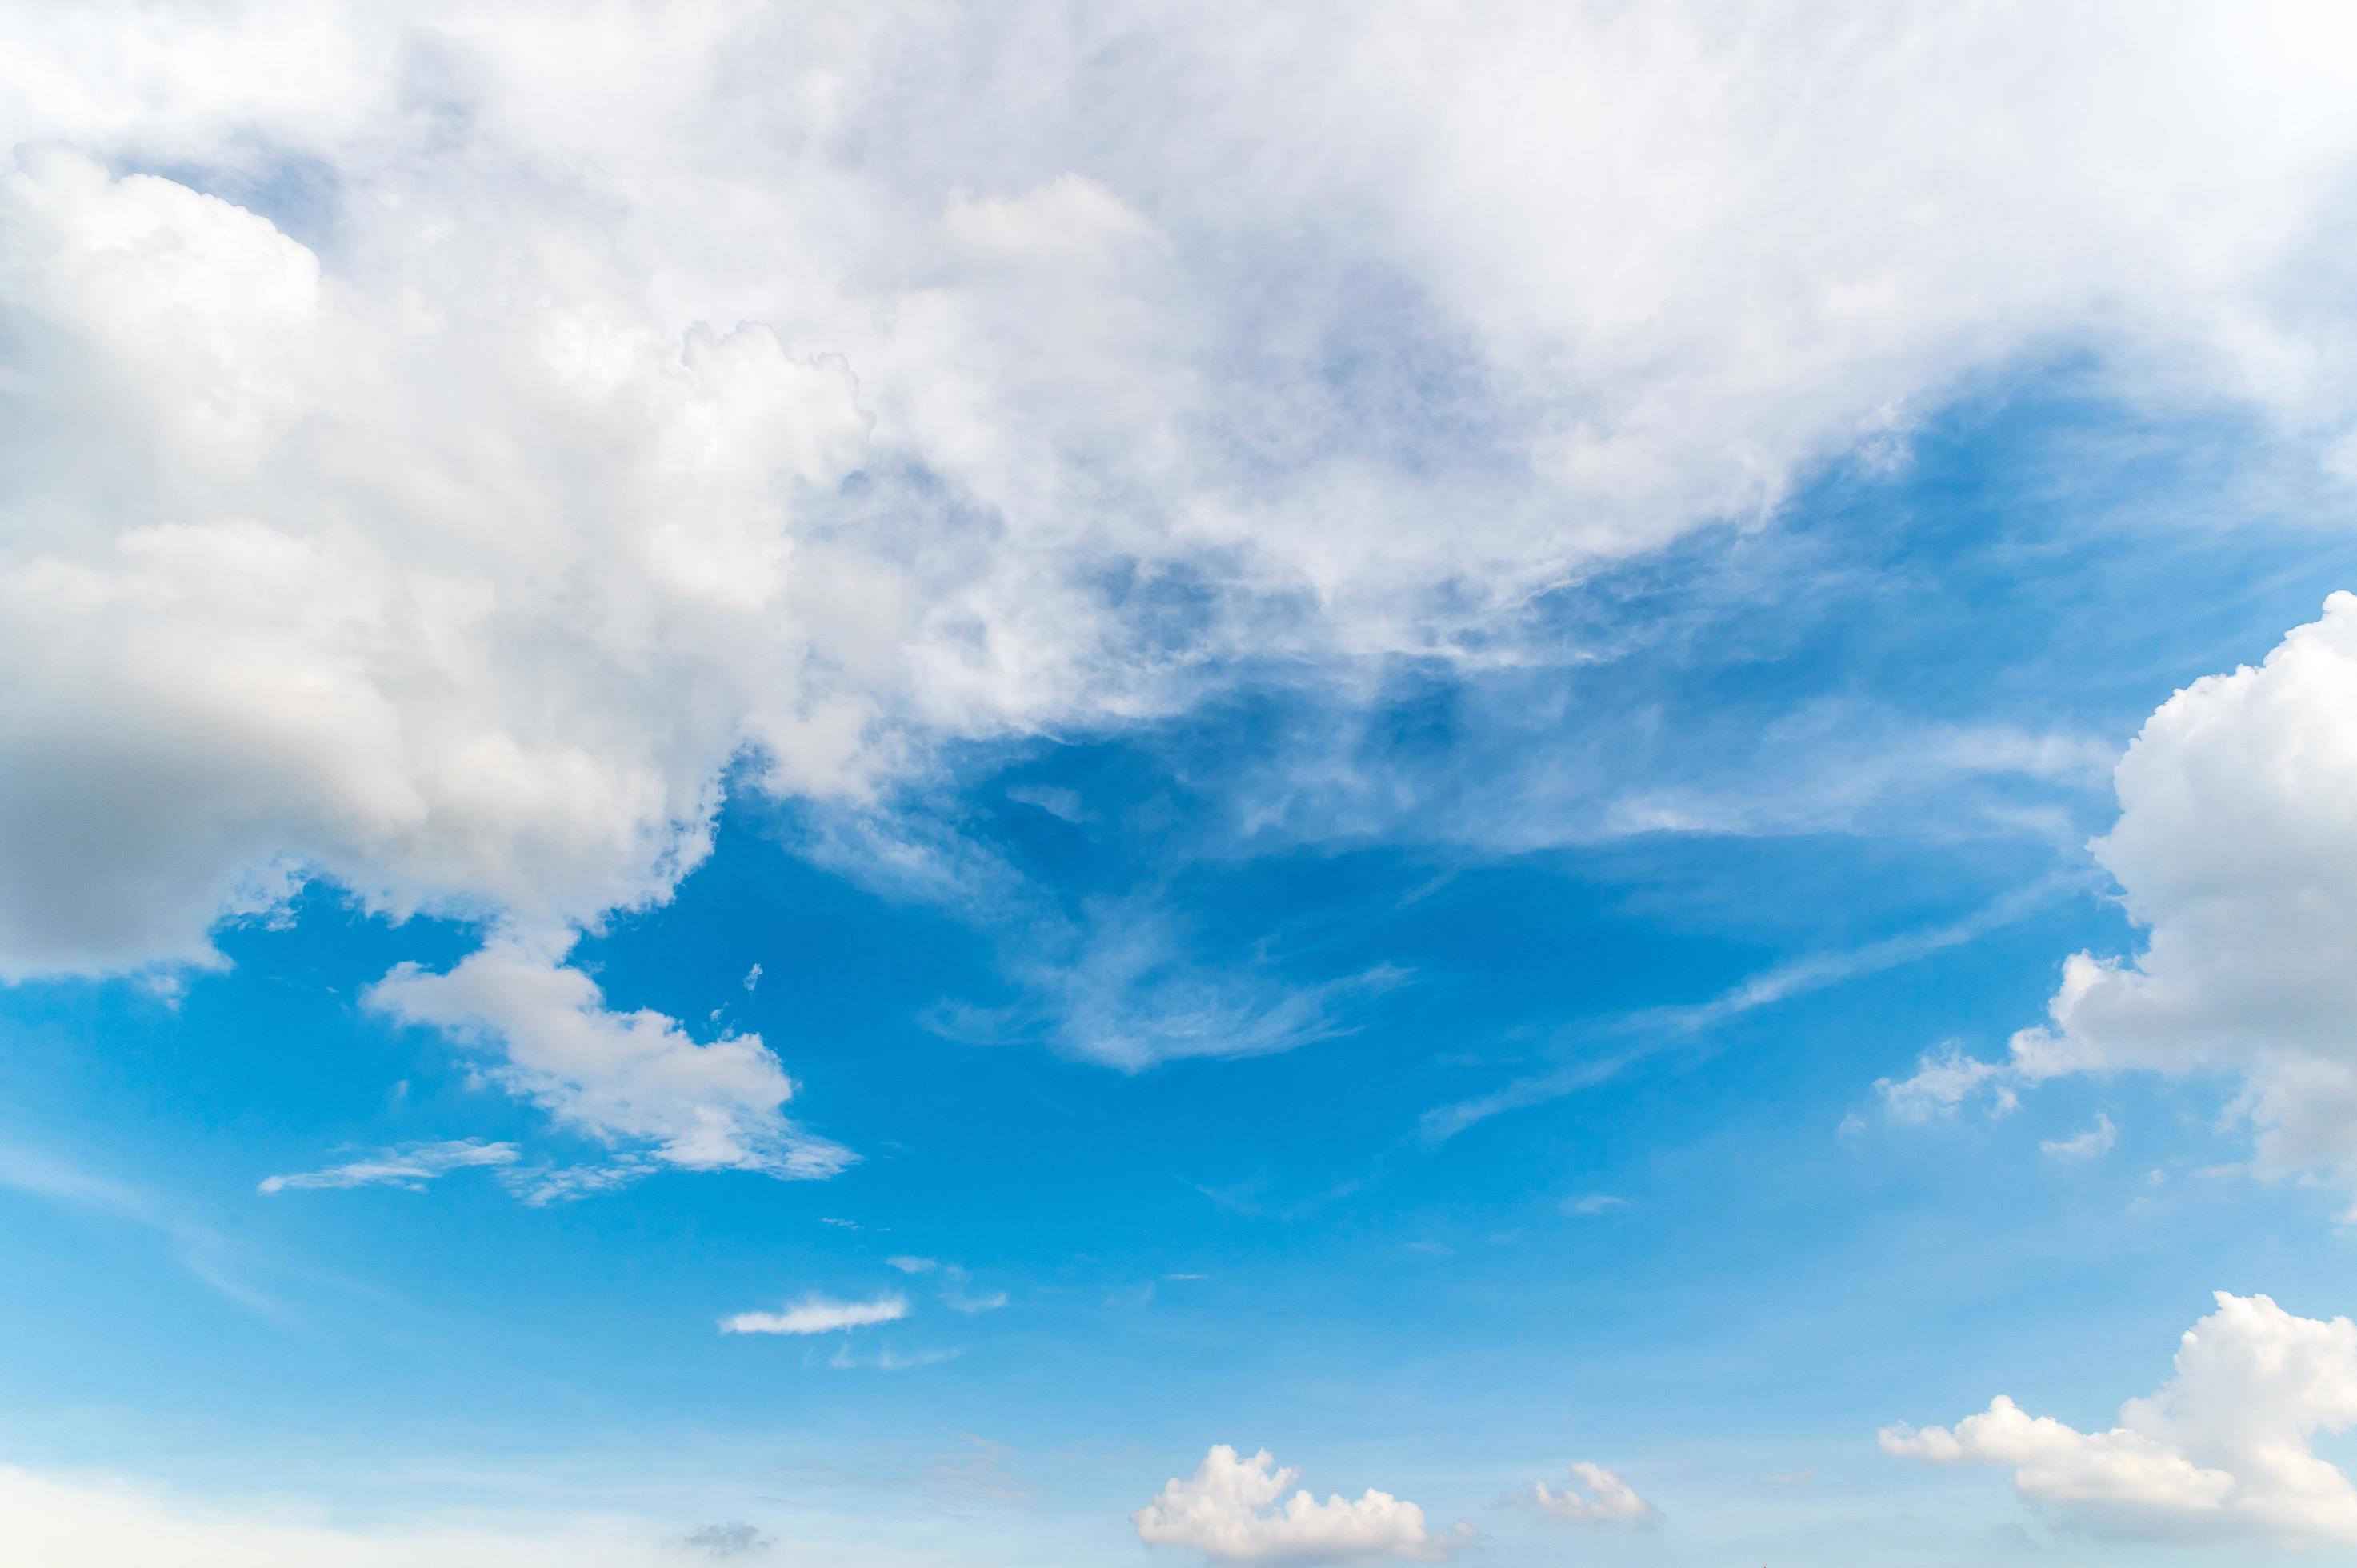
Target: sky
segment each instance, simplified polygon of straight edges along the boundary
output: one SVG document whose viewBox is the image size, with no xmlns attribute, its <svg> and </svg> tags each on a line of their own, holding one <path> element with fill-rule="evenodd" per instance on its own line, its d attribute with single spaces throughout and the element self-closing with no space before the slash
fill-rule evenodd
<svg viewBox="0 0 2357 1568">
<path fill-rule="evenodd" d="M 2331 1562 L 2357 1541 L 2357 15 L 2337 5 L 1297 5 L 0 4 L 0 1559 L 35 1568 L 1102 1567 L 1106 1564 L 1914 1565 Z"/>
</svg>

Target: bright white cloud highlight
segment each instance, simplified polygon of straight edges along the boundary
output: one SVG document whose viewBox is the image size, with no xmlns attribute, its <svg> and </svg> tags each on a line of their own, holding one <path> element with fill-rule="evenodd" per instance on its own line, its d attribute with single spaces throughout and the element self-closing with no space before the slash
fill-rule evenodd
<svg viewBox="0 0 2357 1568">
<path fill-rule="evenodd" d="M 840 1332 L 900 1320 L 908 1316 L 909 1305 L 905 1297 L 893 1293 L 865 1301 L 834 1299 L 813 1292 L 777 1312 L 748 1311 L 721 1319 L 720 1326 L 723 1333 L 788 1336 L 811 1336 Z"/>
<path fill-rule="evenodd" d="M 1170 709 L 1239 653 L 1326 668 L 1391 652 L 1520 659 L 1519 608 L 1596 561 L 1772 507 L 1813 464 L 1857 449 L 1886 454 L 1964 377 L 2061 344 L 2089 348 L 2127 396 L 2237 396 L 2324 448 L 2357 416 L 2343 335 L 2317 329 L 2357 138 L 2341 5 L 2146 9 L 1770 10 L 1735 30 L 1710 10 L 1493 4 L 1480 15 L 1318 5 L 1235 20 L 1189 10 L 403 7 L 246 0 L 192 12 L 10 5 L 0 73 L 0 974 L 212 962 L 210 928 L 323 875 L 389 914 L 425 908 L 573 925 L 663 898 L 701 855 L 731 759 L 758 790 L 856 801 L 928 765 L 944 740 L 1079 728 Z M 1265 1048 L 1315 1033 L 1314 1021 L 1210 999 L 1187 1015 Z"/>
<path fill-rule="evenodd" d="M 1544 1517 L 1565 1522 L 1592 1525 L 1641 1525 L 1653 1522 L 1659 1517 L 1657 1509 L 1640 1496 L 1623 1477 L 1608 1467 L 1582 1461 L 1568 1467 L 1572 1485 L 1557 1493 L 1543 1483 L 1535 1484 L 1528 1498 Z"/>
<path fill-rule="evenodd" d="M 468 1139 L 437 1143 L 407 1144 L 372 1156 L 315 1171 L 267 1176 L 258 1184 L 258 1192 L 274 1194 L 291 1189 L 339 1189 L 385 1184 L 420 1191 L 427 1183 L 457 1169 L 489 1166 L 512 1166 L 520 1157 L 515 1144 Z"/>
<path fill-rule="evenodd" d="M 2006 1396 L 1952 1429 L 1889 1427 L 1879 1436 L 1884 1452 L 1940 1463 L 2011 1466 L 2018 1492 L 2075 1527 L 2171 1539 L 2226 1533 L 2299 1545 L 2357 1541 L 2357 1490 L 2341 1471 L 2312 1451 L 2314 1437 L 2357 1427 L 2357 1325 L 2343 1317 L 2322 1321 L 2294 1316 L 2266 1296 L 2218 1294 L 2217 1310 L 2182 1336 L 2173 1379 L 2152 1396 L 2127 1401 L 2111 1430 L 2084 1434 L 2050 1417 L 2032 1417 Z"/>
<path fill-rule="evenodd" d="M 2256 1131 L 2255 1170 L 2268 1177 L 2330 1170 L 2357 1184 L 2357 596 L 2334 594 L 2318 620 L 2292 630 L 2260 665 L 2196 681 L 2156 710 L 2116 768 L 2120 818 L 2092 849 L 2125 893 L 2127 914 L 2148 932 L 2143 951 L 2127 960 L 2083 951 L 2068 959 L 2046 1025 L 2017 1033 L 2003 1062 L 1928 1058 L 1915 1079 L 1883 1090 L 1893 1106 L 1950 1105 L 1984 1091 L 2008 1104 L 2018 1087 L 2069 1074 L 2139 1070 L 2220 1076 L 2236 1088 L 2231 1110 Z"/>
<path fill-rule="evenodd" d="M 1284 1495 L 1299 1476 L 1293 1468 L 1278 1468 L 1266 1450 L 1241 1459 L 1232 1446 L 1214 1445 L 1191 1477 L 1171 1479 L 1151 1503 L 1130 1517 L 1140 1539 L 1150 1545 L 1183 1547 L 1221 1562 L 1307 1564 L 1372 1562 L 1390 1558 L 1431 1562 L 1446 1555 L 1456 1541 L 1431 1534 L 1419 1507 L 1371 1487 L 1354 1501 L 1334 1494 L 1321 1502 L 1304 1488 Z"/>
<path fill-rule="evenodd" d="M 447 972 L 435 973 L 404 963 L 366 993 L 367 1005 L 406 1023 L 434 1026 L 488 1057 L 487 1075 L 581 1134 L 690 1170 L 744 1169 L 783 1177 L 824 1177 L 849 1163 L 848 1152 L 802 1133 L 782 1114 L 795 1087 L 758 1035 L 731 1035 L 700 1045 L 673 1019 L 651 1010 L 610 1011 L 595 980 L 561 961 L 570 939 L 543 940 L 511 932 L 494 938 Z"/>
</svg>

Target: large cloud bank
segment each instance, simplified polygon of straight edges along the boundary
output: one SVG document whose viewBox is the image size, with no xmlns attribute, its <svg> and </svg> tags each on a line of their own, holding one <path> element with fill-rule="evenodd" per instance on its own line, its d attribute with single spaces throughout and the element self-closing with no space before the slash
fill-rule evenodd
<svg viewBox="0 0 2357 1568">
<path fill-rule="evenodd" d="M 2182 1336 L 2173 1379 L 2155 1394 L 2126 1402 L 2113 1429 L 2085 1434 L 2050 1417 L 2033 1417 L 2003 1395 L 1952 1429 L 1893 1426 L 1880 1434 L 1884 1451 L 1939 1463 L 2011 1466 L 2018 1491 L 2073 1527 L 2166 1539 L 2232 1535 L 2299 1544 L 2357 1542 L 2357 1486 L 2311 1446 L 2319 1433 L 2340 1434 L 2357 1425 L 2357 1326 L 2345 1317 L 2324 1321 L 2297 1317 L 2266 1297 L 2218 1294 L 2217 1310 Z"/>
<path fill-rule="evenodd" d="M 554 965 L 565 930 L 662 899 L 707 850 L 724 778 L 784 796 L 860 801 L 937 764 L 946 741 L 1068 731 L 1172 709 L 1221 673 L 1263 660 L 1310 671 L 1401 652 L 1469 661 L 1533 658 L 1517 610 L 1593 566 L 1717 519 L 1760 517 L 1814 463 L 1903 441 L 1909 420 L 1973 374 L 2062 347 L 2088 349 L 2137 388 L 2222 387 L 2325 447 L 2345 438 L 2352 404 L 2337 340 L 2310 331 L 2357 117 L 2328 36 L 2357 27 L 2341 6 L 2195 9 L 2162 28 L 2143 6 L 1961 10 L 1340 6 L 1219 20 L 1182 7 L 225 5 L 9 5 L 0 86 L 0 976 L 214 962 L 210 929 L 317 876 L 384 912 L 454 911 L 522 931 Z M 587 1115 L 686 1163 L 797 1170 L 769 1100 L 785 1080 L 735 1062 L 709 1122 L 666 1105 L 679 1058 L 659 1026 L 607 1020 L 574 1031 L 603 1050 L 637 1028 L 650 1076 Z M 580 1075 L 517 1059 L 511 1081 L 544 1100 Z"/>
</svg>

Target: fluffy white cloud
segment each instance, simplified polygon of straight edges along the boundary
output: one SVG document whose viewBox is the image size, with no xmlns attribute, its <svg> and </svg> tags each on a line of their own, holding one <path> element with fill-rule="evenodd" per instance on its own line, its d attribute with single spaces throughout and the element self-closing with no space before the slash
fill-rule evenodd
<svg viewBox="0 0 2357 1568">
<path fill-rule="evenodd" d="M 435 1026 L 490 1057 L 486 1075 L 546 1110 L 560 1124 L 623 1150 L 692 1170 L 747 1169 L 786 1177 L 826 1177 L 851 1159 L 847 1151 L 802 1132 L 782 1113 L 796 1087 L 757 1035 L 731 1035 L 699 1045 L 674 1020 L 652 1010 L 612 1012 L 591 977 L 561 962 L 570 937 L 545 940 L 508 931 L 444 973 L 404 963 L 366 993 L 368 1005 L 405 1022 Z"/>
<path fill-rule="evenodd" d="M 813 1293 L 777 1312 L 741 1312 L 721 1320 L 723 1333 L 791 1336 L 808 1336 L 833 1333 L 900 1320 L 909 1314 L 907 1298 L 891 1294 L 866 1301 L 840 1300 Z"/>
<path fill-rule="evenodd" d="M 0 1556 L 12 1563 L 94 1568 L 145 1568 L 166 1563 L 176 1568 L 411 1568 L 428 1563 L 442 1568 L 655 1568 L 689 1560 L 665 1543 L 663 1533 L 635 1520 L 578 1519 L 368 1530 L 328 1523 L 313 1509 L 260 1507 L 232 1509 L 195 1503 L 114 1479 L 57 1476 L 0 1465 Z"/>
<path fill-rule="evenodd" d="M 2216 1311 L 2181 1337 L 2174 1378 L 2150 1397 L 2127 1401 L 2115 1428 L 2084 1434 L 2049 1417 L 2030 1417 L 2007 1397 L 1950 1429 L 1892 1426 L 1879 1434 L 1884 1452 L 1940 1463 L 2011 1466 L 2017 1490 L 2076 1527 L 2179 1539 L 2215 1531 L 2295 1543 L 2357 1542 L 2357 1487 L 2311 1448 L 2318 1433 L 2342 1434 L 2357 1424 L 2357 1325 L 2344 1317 L 2323 1321 L 2294 1316 L 2265 1295 L 2243 1297 L 2219 1293 Z"/>
<path fill-rule="evenodd" d="M 1770 506 L 1812 462 L 1893 438 L 1963 375 L 2066 338 L 2091 345 L 2135 387 L 2228 387 L 2325 441 L 2349 424 L 2351 379 L 2304 281 L 2357 140 L 2331 38 L 2357 25 L 2337 5 L 2027 14 L 1778 8 L 1735 30 L 1707 11 L 1494 4 L 1480 14 L 1333 6 L 1217 22 L 1182 7 L 673 11 L 249 3 L 188 12 L 10 5 L 0 142 L 27 149 L 0 186 L 0 660 L 15 675 L 0 705 L 0 970 L 18 974 L 207 960 L 209 924 L 324 875 L 389 912 L 429 907 L 570 921 L 662 897 L 703 852 L 723 768 L 749 754 L 761 788 L 853 797 L 923 763 L 938 739 L 1070 727 L 1184 702 L 1194 671 L 1242 652 L 1330 659 L 1403 649 L 1496 658 L 1518 605 L 1594 560 Z"/>
<path fill-rule="evenodd" d="M 1418 1507 L 1371 1487 L 1354 1501 L 1334 1494 L 1321 1502 L 1304 1488 L 1284 1495 L 1298 1477 L 1297 1469 L 1277 1467 L 1266 1450 L 1241 1458 L 1231 1445 L 1214 1445 L 1190 1477 L 1170 1479 L 1152 1502 L 1130 1517 L 1142 1541 L 1191 1549 L 1217 1561 L 1300 1564 L 1361 1563 L 1390 1558 L 1426 1561 L 1443 1558 L 1462 1535 L 1434 1536 Z"/>
<path fill-rule="evenodd" d="M 2063 345 L 2089 350 L 2125 396 L 2238 396 L 2319 449 L 2357 419 L 2347 334 L 2322 330 L 2357 124 L 2338 61 L 2357 18 L 2336 5 L 2027 12 L 1775 6 L 1730 29 L 1714 9 L 1496 3 L 1480 11 L 1317 5 L 1236 20 L 1182 6 L 565 8 L 240 0 L 198 10 L 14 3 L 0 15 L 0 977 L 218 963 L 210 931 L 322 877 L 391 917 L 425 909 L 545 931 L 662 901 L 707 851 L 723 786 L 872 806 L 970 740 L 1082 730 L 1173 710 L 1248 659 L 1314 675 L 1400 651 L 1477 663 L 1558 656 L 1526 635 L 1522 610 L 1592 566 L 1717 519 L 1760 516 L 1815 464 L 1855 450 L 1885 455 L 1964 377 Z M 686 1164 L 819 1174 L 841 1158 L 782 1129 L 783 1075 L 763 1050 L 607 1013 L 547 958 L 394 976 L 378 994 L 510 1050 L 500 1079 L 583 1128 Z M 1016 1027 L 1123 1067 L 1319 1039 L 1385 971 L 1297 992 L 1174 966 L 1141 927 L 1083 943 Z M 457 993 L 535 963 L 503 988 L 544 993 L 527 1020 Z"/>
<path fill-rule="evenodd" d="M 1603 1525 L 1640 1525 L 1652 1522 L 1660 1517 L 1654 1506 L 1641 1498 L 1623 1477 L 1607 1467 L 1584 1461 L 1570 1466 L 1570 1477 L 1575 1484 L 1557 1493 L 1540 1482 L 1534 1487 L 1528 1499 L 1544 1517 L 1572 1523 Z"/>
<path fill-rule="evenodd" d="M 2255 1169 L 2269 1176 L 2331 1169 L 2357 1181 L 2357 596 L 2340 592 L 2328 600 L 2320 619 L 2292 630 L 2260 665 L 2199 680 L 2155 711 L 2116 768 L 2120 817 L 2093 850 L 2124 891 L 2128 915 L 2149 932 L 2144 951 L 2128 960 L 2082 951 L 2067 960 L 2048 1024 L 2018 1032 L 2002 1063 L 1929 1058 L 1913 1079 L 1883 1088 L 1894 1108 L 1950 1105 L 1984 1091 L 2008 1102 L 2017 1087 L 2068 1074 L 2140 1070 L 2221 1075 L 2238 1088 L 2233 1108 L 2256 1129 Z"/>
<path fill-rule="evenodd" d="M 267 1195 L 292 1189 L 339 1189 L 376 1185 L 391 1185 L 421 1191 L 425 1184 L 457 1169 L 512 1166 L 520 1157 L 515 1144 L 467 1139 L 426 1144 L 414 1144 L 381 1152 L 376 1155 L 315 1171 L 271 1176 L 259 1182 L 257 1190 Z"/>
</svg>

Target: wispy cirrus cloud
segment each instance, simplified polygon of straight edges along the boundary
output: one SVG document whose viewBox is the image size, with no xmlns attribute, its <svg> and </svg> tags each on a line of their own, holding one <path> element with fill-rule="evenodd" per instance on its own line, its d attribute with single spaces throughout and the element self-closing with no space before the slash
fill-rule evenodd
<svg viewBox="0 0 2357 1568">
<path fill-rule="evenodd" d="M 777 1311 L 747 1311 L 722 1317 L 719 1329 L 725 1334 L 792 1336 L 812 1336 L 834 1333 L 898 1321 L 909 1316 L 907 1297 L 892 1293 L 864 1300 L 839 1299 L 813 1292 Z"/>
<path fill-rule="evenodd" d="M 464 1139 L 399 1145 L 363 1158 L 312 1171 L 269 1176 L 257 1184 L 257 1191 L 269 1195 L 296 1189 L 331 1190 L 373 1186 L 393 1186 L 414 1191 L 454 1171 L 471 1168 L 513 1166 L 521 1157 L 515 1144 Z"/>
</svg>

